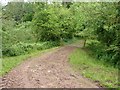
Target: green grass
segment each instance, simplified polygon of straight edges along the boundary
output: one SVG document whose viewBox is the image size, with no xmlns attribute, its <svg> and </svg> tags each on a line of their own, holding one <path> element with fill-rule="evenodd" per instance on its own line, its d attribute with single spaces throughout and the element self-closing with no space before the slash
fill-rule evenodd
<svg viewBox="0 0 120 90">
<path fill-rule="evenodd" d="M 0 72 L 0 76 L 2 76 L 6 74 L 10 71 L 15 67 L 22 63 L 24 61 L 31 57 L 35 57 L 40 55 L 44 52 L 47 52 L 55 49 L 59 47 L 55 47 L 53 48 L 40 51 L 35 51 L 29 54 L 22 55 L 13 57 L 4 57 L 2 60 L 2 70 Z"/>
<path fill-rule="evenodd" d="M 115 68 L 111 66 L 107 65 L 104 64 L 104 63 L 97 60 L 89 55 L 89 51 L 84 49 L 78 48 L 80 49 L 75 50 L 70 56 L 70 63 L 72 66 L 74 70 L 78 70 L 80 73 L 81 74 L 85 77 L 89 78 L 94 81 L 98 83 L 100 86 L 112 88 L 117 88 L 118 86 L 118 69 Z"/>
</svg>

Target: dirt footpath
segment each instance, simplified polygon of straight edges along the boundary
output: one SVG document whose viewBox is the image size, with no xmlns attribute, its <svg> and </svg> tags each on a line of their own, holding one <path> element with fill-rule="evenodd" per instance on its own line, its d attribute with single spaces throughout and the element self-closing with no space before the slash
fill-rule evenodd
<svg viewBox="0 0 120 90">
<path fill-rule="evenodd" d="M 35 58 L 31 58 L 28 60 L 27 60 L 20 65 L 18 66 L 10 72 L 5 76 L 3 78 L 3 87 L 8 88 L 96 88 L 98 87 L 94 83 L 83 77 L 76 72 L 73 71 L 71 66 L 69 65 L 68 60 L 68 56 L 71 52 L 77 48 L 78 47 L 72 46 L 64 46 L 64 47 L 54 50 L 50 52 L 45 53 L 41 55 L 40 56 Z"/>
</svg>

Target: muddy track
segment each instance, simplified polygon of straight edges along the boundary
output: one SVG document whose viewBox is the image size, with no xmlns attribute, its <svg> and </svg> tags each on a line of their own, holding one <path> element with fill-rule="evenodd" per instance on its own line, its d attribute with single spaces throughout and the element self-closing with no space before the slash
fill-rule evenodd
<svg viewBox="0 0 120 90">
<path fill-rule="evenodd" d="M 68 56 L 71 52 L 77 48 L 78 47 L 72 46 L 64 46 L 64 47 L 48 52 L 43 54 L 38 57 L 34 58 L 29 58 L 31 59 L 27 60 L 20 65 L 18 66 L 10 72 L 5 76 L 1 79 L 3 79 L 3 87 L 8 88 L 96 88 L 98 87 L 94 83 L 83 77 L 76 72 L 74 72 L 68 62 L 69 59 Z"/>
</svg>

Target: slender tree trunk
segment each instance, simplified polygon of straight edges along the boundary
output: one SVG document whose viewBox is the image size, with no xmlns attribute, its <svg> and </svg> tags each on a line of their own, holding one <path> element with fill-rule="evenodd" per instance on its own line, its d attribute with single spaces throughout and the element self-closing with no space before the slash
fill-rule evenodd
<svg viewBox="0 0 120 90">
<path fill-rule="evenodd" d="M 85 47 L 86 43 L 86 38 L 84 41 L 84 46 L 82 47 Z"/>
</svg>

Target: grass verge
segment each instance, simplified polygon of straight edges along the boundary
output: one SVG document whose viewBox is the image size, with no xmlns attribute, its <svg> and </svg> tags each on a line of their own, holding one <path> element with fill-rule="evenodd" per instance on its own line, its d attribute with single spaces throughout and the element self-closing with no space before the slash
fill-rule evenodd
<svg viewBox="0 0 120 90">
<path fill-rule="evenodd" d="M 116 88 L 118 88 L 118 69 L 111 66 L 105 65 L 104 63 L 97 60 L 89 55 L 89 51 L 88 51 L 84 49 L 80 48 L 76 50 L 70 55 L 70 64 L 72 65 L 73 69 L 79 71 L 82 76 L 83 74 L 83 76 L 93 80 L 98 84 L 103 87 Z"/>
<path fill-rule="evenodd" d="M 55 47 L 53 48 L 40 51 L 35 51 L 29 54 L 22 55 L 18 56 L 10 57 L 4 57 L 2 60 L 2 70 L 0 72 L 0 76 L 2 76 L 6 74 L 15 67 L 22 63 L 25 59 L 26 60 L 31 57 L 35 57 L 42 54 L 43 52 L 47 52 L 55 49 L 59 47 Z"/>
</svg>

